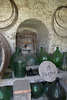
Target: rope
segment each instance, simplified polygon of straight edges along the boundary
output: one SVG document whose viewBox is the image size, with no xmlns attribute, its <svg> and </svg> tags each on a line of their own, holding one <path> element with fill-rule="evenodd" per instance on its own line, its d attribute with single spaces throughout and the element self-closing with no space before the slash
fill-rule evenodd
<svg viewBox="0 0 67 100">
<path fill-rule="evenodd" d="M 10 17 L 10 18 L 7 19 L 3 21 L 0 22 L 3 22 L 8 21 L 11 17 L 12 19 L 12 17 L 15 12 L 15 17 L 14 18 L 10 24 L 2 28 L 0 28 L 0 30 L 4 30 L 2 31 L 10 29 L 13 25 L 14 27 L 14 25 L 16 22 L 18 18 L 18 10 L 16 5 L 14 1 L 12 0 L 10 0 L 12 7 L 13 11 L 12 9 L 12 13 Z"/>
<path fill-rule="evenodd" d="M 58 7 L 55 11 L 53 15 L 52 26 L 53 24 L 53 29 L 56 35 L 62 38 L 67 38 L 67 36 L 63 36 L 59 35 L 54 26 L 54 21 L 56 21 L 57 25 L 61 28 L 67 30 L 67 28 L 64 27 L 59 24 L 57 20 L 56 15 L 57 11 L 63 8 L 67 8 L 67 6 L 62 6 Z"/>
<path fill-rule="evenodd" d="M 56 15 L 57 13 L 60 9 L 65 8 L 67 9 L 67 6 L 62 6 L 58 8 L 57 8 L 54 14 L 55 20 L 56 22 L 61 28 L 66 29 L 67 29 L 67 28 L 64 27 L 60 25 L 58 21 L 57 20 Z M 60 19 L 59 12 L 58 14 L 58 15 Z"/>
<path fill-rule="evenodd" d="M 14 12 L 14 7 L 11 1 L 10 1 L 12 9 L 12 11 L 11 15 L 8 19 L 1 21 L 0 22 L 5 22 L 11 18 L 13 16 Z"/>
</svg>

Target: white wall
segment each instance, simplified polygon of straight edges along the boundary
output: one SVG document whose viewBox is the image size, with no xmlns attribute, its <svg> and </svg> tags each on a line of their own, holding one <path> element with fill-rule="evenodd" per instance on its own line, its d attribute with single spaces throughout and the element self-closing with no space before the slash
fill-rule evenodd
<svg viewBox="0 0 67 100">
<path fill-rule="evenodd" d="M 56 8 L 62 5 L 67 5 L 67 0 L 14 0 L 18 8 L 19 14 L 18 16 L 18 20 L 14 26 L 10 29 L 6 31 L 2 32 L 2 33 L 6 38 L 10 44 L 12 51 L 13 52 L 14 52 L 16 44 L 15 37 L 16 37 L 16 33 L 17 29 L 21 22 L 24 22 L 26 20 L 35 18 L 36 19 L 44 24 L 48 31 L 47 33 L 49 38 L 47 40 L 45 37 L 45 33 L 43 29 L 42 31 L 42 27 L 41 30 L 39 25 L 39 27 L 40 31 L 39 29 L 39 34 L 42 33 L 43 33 L 43 40 L 41 36 L 40 37 L 41 41 L 40 46 L 43 46 L 44 48 L 44 49 L 48 50 L 49 54 L 50 53 L 54 52 L 56 46 L 59 46 L 60 47 L 60 51 L 63 52 L 63 51 L 67 51 L 67 39 L 62 38 L 57 36 L 53 30 L 52 27 L 52 22 L 53 14 Z M 1 20 L 5 19 L 9 17 L 11 13 L 11 6 L 9 1 L 7 0 L 0 0 L 0 20 Z M 44 42 L 44 39 L 46 39 L 47 42 Z M 66 16 L 67 11 L 65 14 Z M 30 26 L 33 28 L 35 27 Z M 35 28 L 36 30 L 38 29 L 36 28 Z M 48 49 L 47 47 L 48 45 Z"/>
</svg>

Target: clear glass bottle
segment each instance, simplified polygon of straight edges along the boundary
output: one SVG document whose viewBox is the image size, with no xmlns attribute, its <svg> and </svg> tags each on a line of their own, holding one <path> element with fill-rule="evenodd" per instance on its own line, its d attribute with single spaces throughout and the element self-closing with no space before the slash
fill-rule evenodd
<svg viewBox="0 0 67 100">
<path fill-rule="evenodd" d="M 60 68 L 62 71 L 67 71 L 67 59 L 66 52 L 63 52 L 63 57 L 62 62 Z"/>
<path fill-rule="evenodd" d="M 30 50 L 28 50 L 28 54 L 26 55 L 27 65 L 28 66 L 30 66 L 37 65 L 38 61 L 37 56 L 33 53 L 30 52 Z"/>
</svg>

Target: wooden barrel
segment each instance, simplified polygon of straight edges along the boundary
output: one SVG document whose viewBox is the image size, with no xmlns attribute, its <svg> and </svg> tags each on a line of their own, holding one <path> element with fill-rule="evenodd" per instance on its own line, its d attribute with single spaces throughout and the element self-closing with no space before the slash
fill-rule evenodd
<svg viewBox="0 0 67 100">
<path fill-rule="evenodd" d="M 10 46 L 8 42 L 4 36 L 0 33 L 0 76 L 1 78 L 6 69 L 9 65 L 11 56 L 11 51 Z"/>
</svg>

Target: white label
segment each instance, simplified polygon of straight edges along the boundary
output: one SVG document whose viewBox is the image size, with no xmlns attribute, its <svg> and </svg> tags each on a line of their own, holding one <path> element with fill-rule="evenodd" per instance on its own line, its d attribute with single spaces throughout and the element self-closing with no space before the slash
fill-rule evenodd
<svg viewBox="0 0 67 100">
<path fill-rule="evenodd" d="M 58 74 L 58 71 L 55 65 L 54 63 L 53 65 L 53 63 L 49 61 L 45 61 L 41 63 L 39 67 L 39 73 L 42 79 L 48 82 L 51 82 L 55 80 Z"/>
<path fill-rule="evenodd" d="M 21 95 L 15 95 L 14 100 L 27 100 L 26 97 L 25 97 Z"/>
<path fill-rule="evenodd" d="M 31 100 L 31 93 L 30 82 L 29 80 L 20 80 L 22 79 L 18 80 L 20 79 L 16 80 L 13 84 L 13 92 L 14 100 L 26 100 Z M 28 98 L 28 94 L 30 94 L 29 97 L 30 95 L 29 99 Z"/>
</svg>

